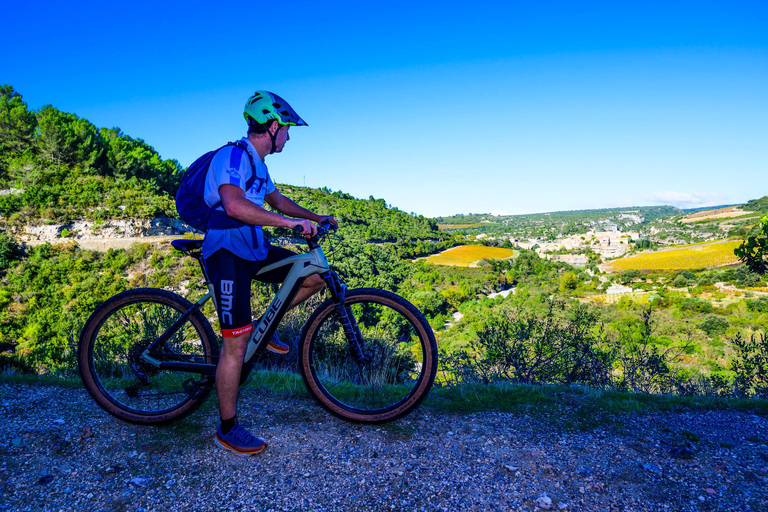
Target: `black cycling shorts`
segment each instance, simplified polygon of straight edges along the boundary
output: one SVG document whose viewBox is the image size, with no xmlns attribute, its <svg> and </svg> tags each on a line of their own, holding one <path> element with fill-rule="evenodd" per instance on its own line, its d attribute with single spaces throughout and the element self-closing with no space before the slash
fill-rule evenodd
<svg viewBox="0 0 768 512">
<path fill-rule="evenodd" d="M 285 248 L 270 246 L 266 259 L 259 261 L 251 261 L 243 259 L 224 249 L 220 249 L 204 261 L 214 290 L 221 329 L 223 337 L 235 337 L 253 331 L 250 297 L 251 293 L 251 283 L 254 279 L 269 283 L 279 283 L 285 280 L 292 266 L 288 265 L 256 277 L 257 272 L 264 267 L 297 254 Z"/>
</svg>

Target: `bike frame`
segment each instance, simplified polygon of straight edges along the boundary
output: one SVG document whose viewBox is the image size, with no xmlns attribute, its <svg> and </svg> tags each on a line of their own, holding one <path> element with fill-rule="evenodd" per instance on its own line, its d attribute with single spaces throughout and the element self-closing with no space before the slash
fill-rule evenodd
<svg viewBox="0 0 768 512">
<path fill-rule="evenodd" d="M 321 248 L 318 246 L 307 253 L 289 257 L 285 259 L 265 267 L 258 272 L 256 276 L 290 265 L 291 267 L 286 278 L 256 327 L 249 341 L 244 360 L 248 361 L 265 340 L 269 340 L 274 333 L 279 323 L 290 307 L 295 297 L 306 278 L 314 274 L 325 274 L 331 271 L 326 257 Z"/>
<path fill-rule="evenodd" d="M 270 339 L 282 319 L 288 310 L 306 278 L 314 274 L 319 274 L 325 281 L 332 298 L 336 304 L 345 330 L 350 338 L 356 341 L 353 345 L 353 351 L 357 354 L 361 353 L 359 343 L 360 338 L 356 326 L 351 324 L 344 304 L 346 288 L 340 281 L 337 274 L 330 269 L 326 256 L 316 240 L 309 239 L 309 252 L 292 256 L 262 268 L 256 276 L 290 265 L 288 274 L 249 339 L 244 361 L 248 361 L 252 357 L 265 341 Z M 155 356 L 160 356 L 155 350 L 163 345 L 183 324 L 194 311 L 202 307 L 208 300 L 213 299 L 215 304 L 215 294 L 202 255 L 199 251 L 190 255 L 197 258 L 203 272 L 208 292 L 189 309 L 185 312 L 159 337 L 142 353 L 141 358 L 147 362 L 161 369 L 182 371 L 211 375 L 215 374 L 216 364 L 175 361 L 160 361 Z"/>
</svg>

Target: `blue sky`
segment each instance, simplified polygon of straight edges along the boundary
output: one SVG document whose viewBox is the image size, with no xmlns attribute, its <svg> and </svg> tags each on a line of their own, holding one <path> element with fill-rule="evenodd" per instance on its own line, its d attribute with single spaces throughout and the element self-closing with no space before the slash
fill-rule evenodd
<svg viewBox="0 0 768 512">
<path fill-rule="evenodd" d="M 268 89 L 285 97 L 311 126 L 291 129 L 291 139 L 283 153 L 266 160 L 275 182 L 338 189 L 366 199 L 370 194 L 406 211 L 431 216 L 473 212 L 522 213 L 619 206 L 666 204 L 687 207 L 741 202 L 768 194 L 768 1 L 625 2 L 605 1 L 346 2 L 189 2 L 6 2 L 0 22 L 0 82 L 13 85 L 33 109 L 48 104 L 147 141 L 163 155 L 187 165 L 206 151 L 243 135 L 242 107 L 254 89 Z"/>
</svg>

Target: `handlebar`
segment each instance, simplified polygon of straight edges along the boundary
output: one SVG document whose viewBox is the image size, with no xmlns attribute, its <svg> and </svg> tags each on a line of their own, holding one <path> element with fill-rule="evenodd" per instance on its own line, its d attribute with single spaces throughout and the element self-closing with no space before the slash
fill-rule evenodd
<svg viewBox="0 0 768 512">
<path fill-rule="evenodd" d="M 333 232 L 337 231 L 337 227 L 330 223 L 330 221 L 322 221 L 317 227 L 317 231 L 316 235 L 307 239 L 307 243 L 309 244 L 310 248 L 316 247 L 319 241 L 326 236 Z M 293 232 L 298 235 L 302 235 L 304 231 L 301 225 L 298 225 L 293 228 Z"/>
</svg>

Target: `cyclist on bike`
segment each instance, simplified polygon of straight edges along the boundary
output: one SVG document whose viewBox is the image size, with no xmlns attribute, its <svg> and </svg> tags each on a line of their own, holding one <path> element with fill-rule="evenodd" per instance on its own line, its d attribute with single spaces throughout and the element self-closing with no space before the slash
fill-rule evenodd
<svg viewBox="0 0 768 512">
<path fill-rule="evenodd" d="M 202 250 L 214 289 L 223 340 L 223 344 L 216 372 L 216 381 L 221 421 L 214 439 L 219 446 L 243 456 L 261 453 L 267 447 L 263 439 L 252 435 L 236 421 L 236 407 L 241 371 L 248 341 L 254 328 L 250 305 L 251 279 L 272 283 L 282 282 L 288 274 L 289 266 L 255 277 L 261 268 L 294 255 L 290 250 L 270 245 L 262 230 L 262 226 L 294 228 L 300 225 L 306 237 L 316 234 L 318 222 L 329 221 L 335 226 L 334 216 L 314 214 L 281 194 L 273 183 L 264 160 L 267 155 L 282 152 L 289 137 L 290 126 L 307 126 L 306 122 L 281 97 L 267 91 L 256 91 L 246 102 L 244 116 L 248 124 L 247 136 L 241 139 L 252 158 L 235 146 L 227 146 L 218 151 L 208 168 L 204 197 L 209 206 L 218 205 L 227 215 L 249 225 L 234 229 L 211 229 L 206 232 Z M 305 280 L 291 306 L 299 304 L 325 287 L 323 281 L 316 273 Z M 289 348 L 274 335 L 267 345 L 267 350 L 277 354 L 286 354 Z M 245 190 L 245 184 L 253 171 L 257 175 L 250 190 Z M 263 208 L 265 201 L 279 214 Z M 257 169 L 251 169 L 251 160 Z"/>
</svg>

